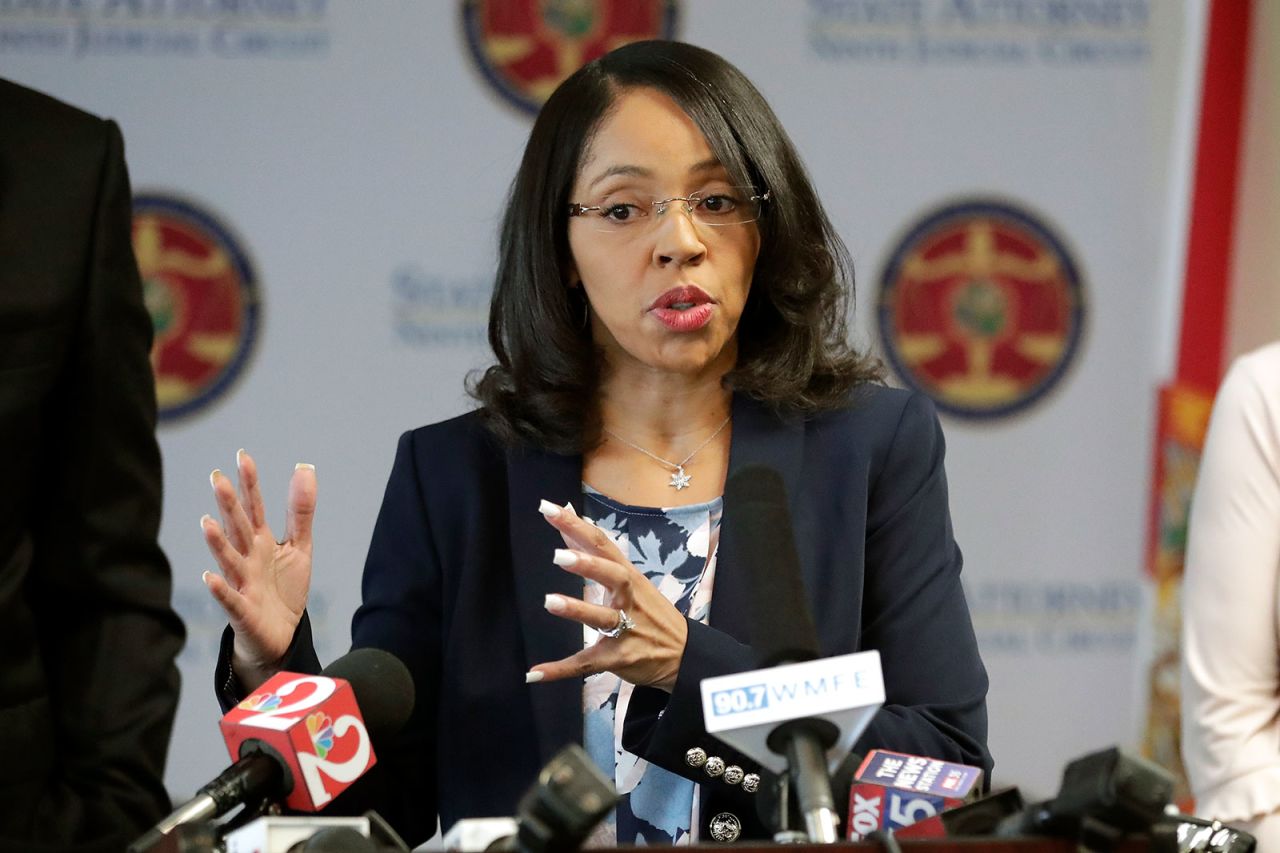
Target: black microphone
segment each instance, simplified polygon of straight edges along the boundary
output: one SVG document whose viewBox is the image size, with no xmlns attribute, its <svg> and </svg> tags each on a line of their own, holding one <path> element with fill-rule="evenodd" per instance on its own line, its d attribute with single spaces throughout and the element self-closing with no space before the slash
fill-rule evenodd
<svg viewBox="0 0 1280 853">
<path fill-rule="evenodd" d="M 1001 820 L 994 829 L 996 836 L 1047 835 L 1077 839 L 1079 850 L 1110 850 L 1127 834 L 1140 833 L 1150 837 L 1150 850 L 1163 853 L 1252 853 L 1257 841 L 1251 834 L 1212 821 L 1178 813 L 1171 803 L 1175 782 L 1169 771 L 1147 759 L 1111 747 L 1075 759 L 1066 766 L 1058 794 L 1054 799 L 1032 805 Z"/>
<path fill-rule="evenodd" d="M 1165 815 L 1165 808 L 1172 800 L 1175 782 L 1169 771 L 1149 760 L 1126 752 L 1113 746 L 1070 761 L 1064 769 L 1059 792 L 1052 800 L 1036 803 L 1001 822 L 996 833 L 1003 836 L 1048 835 L 1082 838 L 1082 843 L 1108 843 L 1126 833 L 1145 831 Z"/>
<path fill-rule="evenodd" d="M 288 853 L 378 853 L 379 848 L 375 843 L 355 829 L 348 827 L 334 827 L 320 830 L 308 838 L 290 847 Z"/>
<path fill-rule="evenodd" d="M 484 818 L 459 820 L 446 834 L 443 840 L 444 849 L 464 853 L 568 853 L 577 850 L 593 829 L 616 804 L 619 798 L 611 780 L 603 775 L 581 745 L 571 744 L 559 752 L 543 767 L 534 783 L 521 798 L 515 818 Z"/>
<path fill-rule="evenodd" d="M 758 652 L 760 668 L 819 658 L 820 651 L 816 632 L 804 586 L 784 482 L 779 472 L 766 466 L 750 465 L 735 472 L 726 482 L 724 503 L 734 511 L 733 525 L 742 533 L 741 559 L 751 591 L 752 647 Z"/>
<path fill-rule="evenodd" d="M 240 746 L 241 758 L 198 791 L 196 796 L 178 808 L 130 846 L 129 853 L 146 853 L 178 826 L 215 819 L 240 805 L 276 800 L 289 795 L 301 780 L 295 779 L 289 763 L 279 748 L 288 749 L 289 740 L 271 736 L 274 746 L 263 739 L 246 740 Z M 355 650 L 335 661 L 322 672 L 323 677 L 347 680 L 354 694 L 362 721 L 371 741 L 382 741 L 398 732 L 409 718 L 414 704 L 414 686 L 408 670 L 400 660 L 384 650 L 365 648 Z"/>
<path fill-rule="evenodd" d="M 737 471 L 726 482 L 724 504 L 733 514 L 732 524 L 743 534 L 739 554 L 751 592 L 752 646 L 758 651 L 762 668 L 811 660 L 821 656 L 817 636 L 805 591 L 783 479 L 776 470 L 752 464 Z M 768 748 L 787 757 L 789 772 L 811 842 L 834 843 L 837 839 L 838 814 L 826 768 L 825 751 L 836 742 L 840 731 L 828 720 L 805 718 L 782 723 L 768 735 Z"/>
</svg>

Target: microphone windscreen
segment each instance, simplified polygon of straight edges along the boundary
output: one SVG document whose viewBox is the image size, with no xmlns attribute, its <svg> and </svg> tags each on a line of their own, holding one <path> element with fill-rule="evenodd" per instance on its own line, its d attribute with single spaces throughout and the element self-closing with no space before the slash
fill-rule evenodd
<svg viewBox="0 0 1280 853">
<path fill-rule="evenodd" d="M 760 653 L 760 666 L 765 667 L 817 658 L 820 654 L 816 631 L 803 581 L 784 482 L 780 474 L 768 466 L 748 465 L 734 472 L 726 482 L 724 498 L 727 523 L 737 531 L 737 555 L 750 590 L 752 645 Z"/>
<path fill-rule="evenodd" d="M 288 849 L 287 853 L 378 853 L 378 846 L 370 839 L 351 827 L 328 827 L 317 831 L 308 838 L 295 844 Z"/>
<path fill-rule="evenodd" d="M 332 662 L 322 673 L 327 677 L 344 679 L 350 684 L 371 739 L 380 744 L 399 732 L 412 714 L 415 698 L 414 684 L 408 669 L 398 658 L 386 651 L 374 648 L 360 648 L 352 651 Z"/>
</svg>

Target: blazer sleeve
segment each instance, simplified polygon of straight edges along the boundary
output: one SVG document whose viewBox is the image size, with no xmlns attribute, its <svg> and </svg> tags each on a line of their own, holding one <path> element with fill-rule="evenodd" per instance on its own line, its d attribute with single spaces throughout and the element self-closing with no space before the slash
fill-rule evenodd
<svg viewBox="0 0 1280 853">
<path fill-rule="evenodd" d="M 161 777 L 179 693 L 179 676 L 175 661 L 186 632 L 171 605 L 171 570 L 157 542 L 162 487 L 160 454 L 155 437 L 156 400 L 149 355 L 152 331 L 131 246 L 131 199 L 120 131 L 112 121 L 103 122 L 101 163 L 82 301 L 67 359 L 46 408 L 40 512 L 34 516 L 40 566 L 32 575 L 29 594 L 41 625 L 41 651 L 59 745 L 58 774 L 36 823 L 51 827 L 77 826 L 80 832 L 125 843 L 159 819 L 170 807 Z"/>
<path fill-rule="evenodd" d="M 724 632 L 686 618 L 688 633 L 680 670 L 670 694 L 657 688 L 637 686 L 633 692 L 624 722 L 622 741 L 624 748 L 669 771 L 700 783 L 709 780 L 704 771 L 687 763 L 685 756 L 690 747 L 697 746 L 748 773 L 767 773 L 755 761 L 708 734 L 703 723 L 700 684 L 704 678 L 755 669 L 758 657 L 751 647 L 739 642 Z"/>
<path fill-rule="evenodd" d="M 855 751 L 883 748 L 979 766 L 988 778 L 993 763 L 986 746 L 987 722 L 985 699 L 988 685 L 960 580 L 961 555 L 953 537 L 943 463 L 945 446 L 936 414 L 928 399 L 916 393 L 907 400 L 869 490 L 861 628 L 857 649 L 880 651 L 887 700 L 856 743 Z M 624 746 L 667 769 L 703 783 L 705 774 L 684 764 L 684 752 L 691 745 L 712 743 L 703 726 L 699 683 L 703 678 L 752 669 L 759 658 L 748 646 L 711 627 L 689 623 L 689 638 L 676 684 L 670 696 L 651 687 L 635 690 L 624 729 Z M 721 758 L 750 772 L 760 772 L 756 762 L 715 740 Z"/>
<path fill-rule="evenodd" d="M 961 581 L 962 556 L 953 536 L 944 466 L 945 443 L 932 402 L 915 393 L 906 405 L 882 469 L 873 482 L 868 507 L 865 578 L 860 648 L 880 650 L 887 700 L 858 741 L 857 750 L 883 748 L 982 767 L 987 785 L 993 764 L 987 745 L 986 676 Z"/>
</svg>

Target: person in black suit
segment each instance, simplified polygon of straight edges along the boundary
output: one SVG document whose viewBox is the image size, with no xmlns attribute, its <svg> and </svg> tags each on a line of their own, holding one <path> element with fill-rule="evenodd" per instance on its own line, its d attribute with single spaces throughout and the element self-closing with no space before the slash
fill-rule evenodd
<svg viewBox="0 0 1280 853">
<path fill-rule="evenodd" d="M 669 41 L 623 46 L 575 73 L 553 93 L 535 122 L 507 207 L 489 331 L 497 362 L 473 386 L 480 410 L 402 436 L 370 549 L 352 644 L 387 649 L 406 662 L 418 688 L 414 717 L 371 775 L 365 792 L 413 844 L 464 817 L 510 813 L 542 764 L 567 743 L 582 742 L 624 797 L 596 844 L 763 836 L 754 806 L 762 768 L 705 733 L 698 684 L 704 677 L 755 668 L 751 596 L 743 566 L 750 539 L 722 491 L 729 473 L 755 462 L 781 471 L 790 499 L 805 583 L 824 655 L 879 649 L 887 698 L 859 743 L 992 768 L 986 745 L 986 680 L 960 582 L 961 558 L 950 528 L 941 430 L 928 399 L 881 386 L 879 363 L 849 348 L 845 323 L 851 281 L 846 254 L 790 142 L 766 102 L 740 72 L 709 51 Z M 316 482 L 313 468 L 295 470 L 286 540 L 278 545 L 265 522 L 253 459 L 241 454 L 239 498 L 229 477 L 212 476 L 222 523 L 204 518 L 204 536 L 222 571 L 205 581 L 231 619 L 216 677 L 220 700 L 227 707 L 276 671 L 317 671 L 306 614 Z"/>
<path fill-rule="evenodd" d="M 5 488 L 0 491 L 0 745 L 0 850 L 118 851 L 166 812 L 169 803 L 161 778 L 180 686 L 175 660 L 184 638 L 183 624 L 170 606 L 171 572 L 156 539 L 161 506 L 160 456 L 155 437 L 156 402 L 149 355 L 152 331 L 131 246 L 131 199 L 119 127 L 38 93 L 0 79 L 0 442 L 7 450 Z"/>
</svg>

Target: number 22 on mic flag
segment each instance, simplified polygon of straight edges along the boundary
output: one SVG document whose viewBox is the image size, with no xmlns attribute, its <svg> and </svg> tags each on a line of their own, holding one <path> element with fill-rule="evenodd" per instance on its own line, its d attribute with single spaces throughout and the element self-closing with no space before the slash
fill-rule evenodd
<svg viewBox="0 0 1280 853">
<path fill-rule="evenodd" d="M 272 677 L 221 719 L 220 726 L 232 761 L 255 749 L 271 749 L 289 766 L 294 782 L 283 804 L 295 810 L 313 812 L 321 809 L 376 763 L 371 740 L 360 713 L 353 690 L 345 680 L 283 672 Z"/>
</svg>

